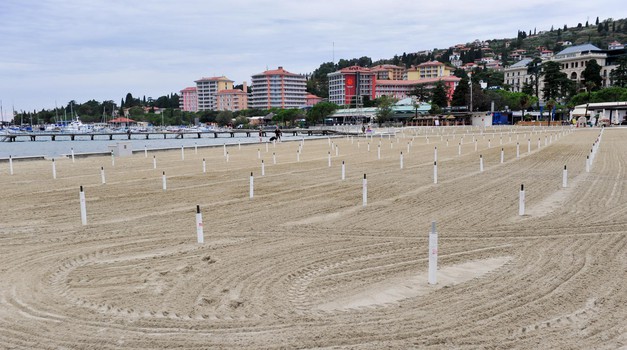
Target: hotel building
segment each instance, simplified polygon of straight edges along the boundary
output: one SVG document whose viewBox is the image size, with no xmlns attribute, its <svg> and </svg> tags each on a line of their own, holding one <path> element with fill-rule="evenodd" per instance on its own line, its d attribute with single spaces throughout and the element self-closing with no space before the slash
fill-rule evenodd
<svg viewBox="0 0 627 350">
<path fill-rule="evenodd" d="M 218 77 L 202 78 L 196 81 L 198 111 L 213 110 L 217 110 L 217 94 L 219 91 L 233 89 L 233 81 L 224 76 Z"/>
<path fill-rule="evenodd" d="M 275 70 L 268 70 L 252 76 L 252 91 L 250 104 L 251 108 L 263 109 L 278 108 L 288 109 L 291 108 L 299 108 L 306 105 L 306 79 L 304 76 L 288 72 L 281 67 Z"/>
<path fill-rule="evenodd" d="M 197 87 L 188 87 L 180 91 L 181 95 L 179 102 L 179 108 L 184 111 L 193 112 L 198 112 L 197 95 Z"/>
</svg>

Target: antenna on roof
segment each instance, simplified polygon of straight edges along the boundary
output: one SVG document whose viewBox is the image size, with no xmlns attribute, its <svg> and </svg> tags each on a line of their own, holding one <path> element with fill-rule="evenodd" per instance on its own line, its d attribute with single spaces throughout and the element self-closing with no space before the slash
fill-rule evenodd
<svg viewBox="0 0 627 350">
<path fill-rule="evenodd" d="M 335 61 L 335 57 L 334 59 L 335 54 L 334 49 L 334 40 L 332 43 L 332 62 L 334 65 Z"/>
</svg>

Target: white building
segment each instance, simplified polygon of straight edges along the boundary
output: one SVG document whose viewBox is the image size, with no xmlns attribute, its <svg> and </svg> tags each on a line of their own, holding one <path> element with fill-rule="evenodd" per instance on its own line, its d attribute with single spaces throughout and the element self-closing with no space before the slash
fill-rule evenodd
<svg viewBox="0 0 627 350">
<path fill-rule="evenodd" d="M 306 105 L 306 78 L 302 75 L 291 73 L 283 69 L 283 67 L 279 67 L 275 70 L 268 70 L 252 76 L 252 93 L 249 103 L 252 108 L 262 109 L 279 108 L 287 109 L 292 108 L 299 108 Z"/>
<path fill-rule="evenodd" d="M 216 98 L 219 91 L 233 89 L 233 81 L 224 76 L 218 77 L 202 78 L 195 81 L 196 85 L 197 95 L 198 111 L 212 110 L 216 110 L 217 106 Z"/>
</svg>

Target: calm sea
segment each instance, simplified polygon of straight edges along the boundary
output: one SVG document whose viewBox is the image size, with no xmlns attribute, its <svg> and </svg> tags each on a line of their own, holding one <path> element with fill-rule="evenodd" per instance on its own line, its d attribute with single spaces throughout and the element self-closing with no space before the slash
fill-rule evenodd
<svg viewBox="0 0 627 350">
<path fill-rule="evenodd" d="M 15 142 L 0 142 L 0 159 L 8 159 L 10 155 L 15 158 L 24 157 L 34 157 L 43 156 L 48 158 L 59 157 L 71 154 L 73 148 L 74 154 L 89 153 L 101 153 L 110 152 L 108 146 L 117 144 L 115 142 L 128 141 L 127 139 L 119 139 L 109 140 L 107 136 L 103 136 L 92 141 L 87 137 L 83 136 L 74 141 L 66 140 L 62 140 L 59 136 L 55 142 L 42 137 L 41 140 L 31 141 L 21 137 Z M 208 134 L 199 139 L 189 135 L 189 138 L 181 139 L 170 138 L 166 139 L 160 138 L 156 135 L 152 138 L 147 140 L 140 135 L 136 135 L 136 139 L 131 139 L 133 150 L 140 151 L 145 147 L 149 150 L 154 149 L 180 149 L 180 147 L 209 146 L 255 143 L 259 143 L 259 138 L 254 134 L 249 137 L 242 136 L 232 138 L 224 135 L 215 139 L 212 134 Z M 284 135 L 282 138 L 283 141 L 317 138 L 321 136 L 290 136 Z M 273 134 L 269 132 L 267 137 L 262 138 L 265 143 Z"/>
</svg>

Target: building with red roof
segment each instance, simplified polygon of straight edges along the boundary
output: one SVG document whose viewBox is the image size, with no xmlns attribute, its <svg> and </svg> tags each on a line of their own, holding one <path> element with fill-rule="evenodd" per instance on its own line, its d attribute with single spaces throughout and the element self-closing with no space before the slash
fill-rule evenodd
<svg viewBox="0 0 627 350">
<path fill-rule="evenodd" d="M 181 95 L 180 96 L 179 104 L 179 108 L 184 111 L 194 112 L 198 111 L 197 91 L 197 87 L 188 87 L 180 91 Z"/>
<path fill-rule="evenodd" d="M 216 110 L 216 100 L 218 91 L 233 89 L 233 81 L 223 76 L 219 77 L 214 77 L 202 78 L 195 81 L 197 90 L 197 111 Z"/>
<path fill-rule="evenodd" d="M 243 90 L 237 89 L 229 89 L 218 91 L 216 98 L 216 110 L 223 111 L 234 111 L 232 112 L 243 110 L 248 108 L 248 96 L 247 92 L 246 81 L 243 85 Z"/>
<path fill-rule="evenodd" d="M 263 109 L 278 108 L 299 108 L 306 105 L 306 77 L 286 71 L 280 65 L 276 70 L 268 70 L 252 76 L 252 91 L 250 105 L 253 108 Z"/>
</svg>

